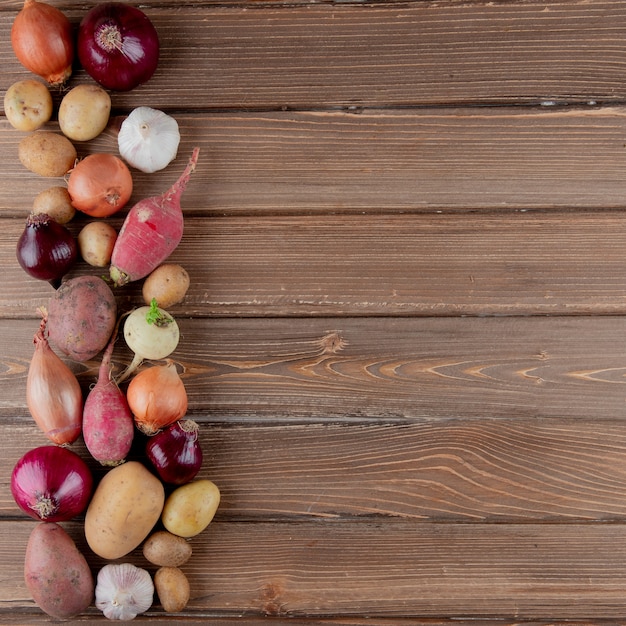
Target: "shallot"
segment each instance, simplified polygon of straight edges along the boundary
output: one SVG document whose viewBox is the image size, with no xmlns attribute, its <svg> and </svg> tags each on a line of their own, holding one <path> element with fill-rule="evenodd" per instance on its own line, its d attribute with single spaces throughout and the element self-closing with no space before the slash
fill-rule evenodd
<svg viewBox="0 0 626 626">
<path fill-rule="evenodd" d="M 34 336 L 35 350 L 29 366 L 26 385 L 26 399 L 29 410 L 34 420 L 51 442 L 61 445 L 71 444 L 80 436 L 82 428 L 83 398 L 80 385 L 75 375 L 69 367 L 52 349 L 49 344 L 46 331 L 47 315 L 43 314 L 38 332 Z"/>
<path fill-rule="evenodd" d="M 186 168 L 180 177 L 168 191 L 161 195 L 141 200 L 130 209 L 121 228 L 112 254 L 110 276 L 116 286 L 120 286 L 132 281 L 140 280 L 148 275 L 170 256 L 182 239 L 184 223 L 180 200 L 191 174 L 196 166 L 200 148 L 195 148 Z"/>
</svg>

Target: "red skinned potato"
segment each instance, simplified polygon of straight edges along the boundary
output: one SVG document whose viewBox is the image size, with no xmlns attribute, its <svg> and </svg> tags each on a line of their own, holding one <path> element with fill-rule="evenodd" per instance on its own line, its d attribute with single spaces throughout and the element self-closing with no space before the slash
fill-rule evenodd
<svg viewBox="0 0 626 626">
<path fill-rule="evenodd" d="M 67 619 L 75 616 L 87 609 L 93 600 L 95 586 L 93 576 L 85 558 L 79 550 L 73 540 L 59 524 L 48 522 L 41 522 L 36 525 L 30 535 L 26 550 L 24 570 L 25 582 L 36 604 L 47 614 L 58 619 Z"/>
<path fill-rule="evenodd" d="M 75 361 L 84 362 L 94 357 L 106 347 L 117 321 L 117 307 L 115 298 L 111 289 L 103 279 L 97 276 L 80 276 L 66 280 L 50 299 L 48 306 L 48 326 L 49 340 L 64 354 Z"/>
</svg>

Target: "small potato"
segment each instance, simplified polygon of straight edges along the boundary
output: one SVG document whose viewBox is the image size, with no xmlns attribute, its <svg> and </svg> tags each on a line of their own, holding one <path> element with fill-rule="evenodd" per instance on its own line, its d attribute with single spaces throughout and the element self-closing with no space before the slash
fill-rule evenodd
<svg viewBox="0 0 626 626">
<path fill-rule="evenodd" d="M 32 212 L 38 214 L 47 214 L 59 224 L 66 224 L 72 220 L 77 210 L 72 205 L 67 187 L 55 186 L 47 189 L 41 192 L 34 198 Z"/>
<path fill-rule="evenodd" d="M 161 520 L 165 529 L 176 535 L 187 538 L 195 536 L 204 530 L 212 520 L 217 510 L 220 500 L 220 492 L 217 486 L 211 481 L 207 479 L 199 479 L 183 485 L 175 489 L 168 497 L 164 505 Z"/>
<path fill-rule="evenodd" d="M 142 295 L 146 305 L 150 305 L 153 298 L 155 298 L 160 308 L 167 309 L 183 300 L 190 286 L 190 278 L 186 270 L 181 266 L 177 264 L 163 264 L 156 268 L 145 280 L 142 289 Z"/>
<path fill-rule="evenodd" d="M 190 584 L 184 572 L 176 567 L 161 567 L 155 572 L 154 579 L 154 585 L 160 602 L 165 612 L 170 613 L 174 613 L 182 611 L 188 604 L 190 597 Z"/>
<path fill-rule="evenodd" d="M 111 99 L 108 93 L 98 85 L 90 84 L 81 84 L 70 90 L 63 98 L 60 104 L 58 114 L 59 125 L 64 135 L 73 141 L 88 141 L 98 136 L 105 129 L 109 119 L 111 108 Z"/>
<path fill-rule="evenodd" d="M 77 156 L 76 149 L 67 137 L 50 131 L 37 131 L 22 139 L 18 146 L 18 157 L 23 166 L 32 172 L 45 177 L 62 177 L 74 166 Z"/>
<path fill-rule="evenodd" d="M 50 120 L 53 110 L 53 102 L 51 94 L 47 86 L 41 82 L 33 79 L 27 79 L 13 83 L 6 92 L 4 98 L 4 110 L 8 121 L 17 130 L 30 132 L 39 128 Z"/>
<path fill-rule="evenodd" d="M 152 534 L 145 542 L 143 548 L 143 556 L 150 562 L 159 566 L 179 567 L 185 563 L 190 559 L 192 552 L 192 548 L 189 542 L 183 538 L 166 531 L 159 530 Z"/>
<path fill-rule="evenodd" d="M 100 221 L 95 221 L 87 224 L 82 228 L 77 237 L 77 241 L 81 257 L 90 265 L 97 267 L 104 267 L 109 266 L 114 245 L 117 238 L 117 231 L 110 224 Z"/>
<path fill-rule="evenodd" d="M 86 512 L 84 526 L 87 543 L 94 553 L 106 559 L 117 559 L 128 554 L 140 545 L 152 530 L 162 511 L 165 496 L 163 484 L 139 461 L 128 461 L 110 470 L 106 473 L 96 488 Z"/>
</svg>

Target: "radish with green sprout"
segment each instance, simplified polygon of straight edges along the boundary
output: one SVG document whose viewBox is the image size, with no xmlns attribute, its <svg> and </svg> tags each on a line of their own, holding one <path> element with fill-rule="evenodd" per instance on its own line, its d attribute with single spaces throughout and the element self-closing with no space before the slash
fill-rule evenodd
<svg viewBox="0 0 626 626">
<path fill-rule="evenodd" d="M 146 277 L 172 254 L 182 239 L 184 222 L 180 201 L 183 192 L 190 177 L 196 166 L 200 148 L 195 148 L 186 168 L 180 177 L 168 191 L 161 195 L 141 200 L 131 208 L 127 215 L 116 240 L 111 259 L 110 276 L 115 286 L 120 286 Z"/>
<path fill-rule="evenodd" d="M 117 379 L 118 383 L 123 381 L 135 371 L 145 359 L 158 360 L 168 357 L 177 347 L 180 335 L 178 324 L 169 313 L 158 307 L 157 301 L 153 298 L 150 306 L 142 306 L 132 311 L 128 316 L 124 325 L 124 337 L 127 344 L 134 354 L 131 363 Z"/>
</svg>

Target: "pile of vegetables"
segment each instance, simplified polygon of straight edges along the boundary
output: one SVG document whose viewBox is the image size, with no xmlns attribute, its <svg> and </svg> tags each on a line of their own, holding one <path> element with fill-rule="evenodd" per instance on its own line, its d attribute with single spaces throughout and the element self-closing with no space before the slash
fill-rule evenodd
<svg viewBox="0 0 626 626">
<path fill-rule="evenodd" d="M 160 196 L 139 200 L 128 210 L 133 193 L 133 168 L 151 174 L 167 167 L 176 157 L 181 134 L 174 118 L 148 107 L 135 108 L 123 122 L 118 139 L 119 154 L 92 153 L 79 158 L 76 141 L 82 149 L 108 127 L 112 92 L 127 91 L 149 80 L 158 67 L 159 36 L 145 13 L 121 2 L 102 2 L 84 14 L 75 37 L 71 24 L 60 10 L 40 0 L 26 0 L 14 21 L 11 36 L 12 49 L 23 66 L 46 82 L 29 77 L 8 87 L 3 103 L 9 124 L 26 135 L 19 144 L 17 157 L 26 169 L 43 177 L 63 177 L 65 185 L 56 185 L 37 195 L 15 250 L 18 263 L 31 277 L 49 282 L 54 292 L 39 312 L 41 319 L 33 337 L 34 348 L 26 383 L 26 405 L 48 443 L 26 452 L 15 464 L 11 477 L 11 492 L 22 513 L 38 521 L 25 548 L 24 580 L 37 606 L 54 618 L 68 620 L 94 605 L 110 619 L 129 620 L 153 606 L 155 593 L 165 613 L 183 611 L 190 598 L 190 585 L 182 568 L 192 556 L 192 538 L 207 529 L 220 503 L 220 489 L 210 480 L 199 476 L 204 459 L 198 438 L 199 423 L 187 417 L 188 399 L 183 378 L 173 357 L 180 339 L 179 325 L 167 309 L 184 300 L 191 281 L 184 267 L 167 261 L 182 239 L 184 222 L 180 199 L 199 158 L 196 147 L 178 180 Z M 95 573 L 62 523 L 84 519 L 84 536 L 90 552 L 108 562 Z M 141 280 L 143 305 L 124 312 L 118 309 L 117 291 Z M 71 366 L 98 358 L 97 378 L 83 389 Z M 46 128 L 54 113 L 50 88 L 65 88 L 56 116 L 60 132 Z M 122 336 L 130 359 L 123 369 L 113 362 L 114 346 Z M 68 87 L 78 61 L 95 83 Z M 82 258 L 88 268 L 108 268 L 108 275 L 69 275 Z M 76 214 L 91 219 L 75 237 L 71 223 Z M 106 219 L 128 209 L 119 233 Z M 138 549 L 152 567 L 148 571 L 131 562 Z M 71 447 L 82 438 L 89 457 L 85 459 Z M 96 481 L 93 466 L 103 473 Z"/>
</svg>

